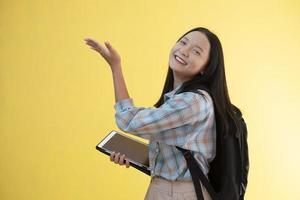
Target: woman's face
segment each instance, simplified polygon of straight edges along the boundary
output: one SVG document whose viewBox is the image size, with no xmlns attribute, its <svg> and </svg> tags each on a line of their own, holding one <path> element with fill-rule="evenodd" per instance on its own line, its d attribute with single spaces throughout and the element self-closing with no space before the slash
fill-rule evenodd
<svg viewBox="0 0 300 200">
<path fill-rule="evenodd" d="M 191 78 L 200 72 L 202 72 L 207 62 L 208 62 L 210 49 L 210 44 L 206 36 L 202 32 L 196 31 L 192 31 L 179 40 L 173 47 L 169 55 L 169 65 L 175 74 L 183 79 L 189 79 Z"/>
</svg>

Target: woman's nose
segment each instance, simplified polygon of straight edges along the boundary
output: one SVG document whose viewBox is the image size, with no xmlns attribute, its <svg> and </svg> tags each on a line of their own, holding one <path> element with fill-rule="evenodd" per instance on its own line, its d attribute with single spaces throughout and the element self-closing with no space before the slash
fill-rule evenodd
<svg viewBox="0 0 300 200">
<path fill-rule="evenodd" d="M 185 45 L 184 47 L 181 47 L 180 50 L 181 54 L 186 57 L 188 57 L 189 53 L 188 55 L 188 49 Z"/>
</svg>

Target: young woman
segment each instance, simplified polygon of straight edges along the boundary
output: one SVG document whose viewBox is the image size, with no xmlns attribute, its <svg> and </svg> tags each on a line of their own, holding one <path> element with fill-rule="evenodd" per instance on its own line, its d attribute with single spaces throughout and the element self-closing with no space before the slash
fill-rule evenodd
<svg viewBox="0 0 300 200">
<path fill-rule="evenodd" d="M 164 87 L 160 98 L 154 107 L 134 107 L 133 99 L 129 97 L 122 73 L 120 56 L 109 42 L 105 42 L 106 48 L 92 39 L 85 39 L 86 43 L 99 53 L 108 63 L 111 69 L 113 77 L 116 101 L 114 107 L 116 111 L 115 116 L 117 126 L 123 131 L 149 140 L 149 159 L 152 177 L 145 199 L 150 200 L 159 199 L 197 199 L 192 179 L 185 160 L 182 154 L 175 146 L 191 150 L 203 172 L 207 175 L 209 171 L 209 164 L 214 158 L 216 154 L 216 121 L 221 129 L 229 133 L 229 122 L 235 121 L 233 113 L 236 108 L 230 101 L 228 93 L 225 74 L 223 53 L 221 44 L 217 36 L 206 28 L 198 27 L 187 32 L 179 38 L 171 50 L 169 56 L 169 67 Z M 129 167 L 129 163 L 125 156 L 114 152 L 110 157 L 111 161 Z M 206 189 L 202 186 L 203 196 L 205 200 L 211 199 Z M 209 89 L 209 93 L 199 87 L 204 86 Z M 200 94 L 191 91 L 197 88 Z"/>
</svg>

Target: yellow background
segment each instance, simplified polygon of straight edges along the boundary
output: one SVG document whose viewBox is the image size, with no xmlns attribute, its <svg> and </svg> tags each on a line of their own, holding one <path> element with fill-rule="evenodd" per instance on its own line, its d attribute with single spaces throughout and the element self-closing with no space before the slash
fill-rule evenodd
<svg viewBox="0 0 300 200">
<path fill-rule="evenodd" d="M 169 51 L 174 43 L 183 33 L 196 26 L 207 27 L 218 35 L 223 46 L 227 81 L 231 99 L 243 112 L 248 126 L 249 136 L 250 162 L 249 183 L 246 195 L 246 200 L 268 199 L 272 200 L 293 199 L 300 199 L 299 182 L 300 154 L 299 115 L 300 81 L 299 77 L 300 29 L 300 4 L 298 0 L 264 1 L 176 1 L 172 0 L 124 1 L 82 1 L 34 0 L 28 1 L 0 0 L 0 180 L 0 199 L 7 200 L 21 199 L 26 200 L 143 199 L 150 179 L 131 167 L 127 169 L 109 162 L 109 158 L 95 149 L 96 144 L 112 129 L 118 130 L 115 123 L 113 106 L 115 102 L 111 72 L 104 59 L 85 44 L 83 38 L 90 37 L 101 43 L 108 40 L 118 50 L 122 58 L 123 71 L 129 92 L 137 106 L 152 106 L 160 96 L 166 75 Z"/>
</svg>

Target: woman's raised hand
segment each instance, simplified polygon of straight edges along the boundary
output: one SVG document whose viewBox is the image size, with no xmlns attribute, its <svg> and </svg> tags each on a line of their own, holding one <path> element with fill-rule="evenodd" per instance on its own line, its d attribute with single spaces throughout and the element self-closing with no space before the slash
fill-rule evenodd
<svg viewBox="0 0 300 200">
<path fill-rule="evenodd" d="M 125 154 L 121 155 L 121 153 L 119 152 L 117 153 L 113 152 L 110 157 L 110 161 L 111 161 L 115 163 L 121 165 L 125 165 L 126 163 L 126 168 L 129 168 L 130 166 L 128 159 L 125 158 Z"/>
<path fill-rule="evenodd" d="M 112 70 L 113 70 L 118 67 L 121 67 L 121 60 L 120 56 L 117 52 L 107 40 L 105 43 L 104 43 L 107 48 L 106 48 L 94 40 L 89 38 L 85 38 L 86 44 L 90 46 L 91 49 L 93 49 L 99 53 L 106 61 L 110 66 Z"/>
</svg>

